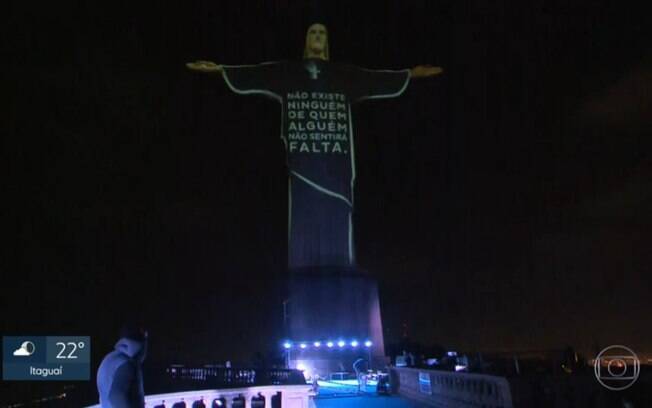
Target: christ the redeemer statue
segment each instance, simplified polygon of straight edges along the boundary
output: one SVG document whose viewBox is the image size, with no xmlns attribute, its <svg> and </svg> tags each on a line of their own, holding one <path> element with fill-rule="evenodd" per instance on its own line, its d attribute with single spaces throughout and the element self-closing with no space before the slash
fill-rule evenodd
<svg viewBox="0 0 652 408">
<path fill-rule="evenodd" d="M 282 106 L 281 136 L 286 148 L 289 174 L 288 265 L 291 270 L 328 267 L 356 268 L 352 219 L 353 214 L 355 173 L 354 136 L 351 114 L 351 104 L 368 99 L 389 98 L 401 95 L 412 78 L 436 76 L 442 72 L 442 68 L 422 65 L 403 70 L 370 70 L 348 65 L 330 63 L 327 29 L 323 24 L 313 24 L 308 28 L 303 60 L 291 62 L 271 62 L 254 65 L 221 65 L 208 61 L 198 61 L 186 64 L 191 70 L 209 73 L 221 73 L 228 87 L 238 94 L 260 94 L 277 100 Z"/>
</svg>

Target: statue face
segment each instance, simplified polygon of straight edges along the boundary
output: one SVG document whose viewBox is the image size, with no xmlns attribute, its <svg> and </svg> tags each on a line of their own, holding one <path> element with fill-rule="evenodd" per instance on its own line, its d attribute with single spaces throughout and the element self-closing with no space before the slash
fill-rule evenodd
<svg viewBox="0 0 652 408">
<path fill-rule="evenodd" d="M 328 36 L 326 27 L 322 24 L 317 23 L 310 26 L 307 31 L 306 38 L 306 56 L 328 59 Z"/>
</svg>

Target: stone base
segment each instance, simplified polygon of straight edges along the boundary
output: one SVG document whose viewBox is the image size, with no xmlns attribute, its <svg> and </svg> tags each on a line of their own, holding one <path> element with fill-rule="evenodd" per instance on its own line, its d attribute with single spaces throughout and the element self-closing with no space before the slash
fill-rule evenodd
<svg viewBox="0 0 652 408">
<path fill-rule="evenodd" d="M 369 360 L 373 369 L 385 368 L 386 363 L 378 293 L 376 281 L 358 269 L 332 268 L 306 269 L 290 271 L 288 314 L 288 335 L 293 344 L 290 354 L 290 361 L 313 361 L 312 365 L 321 373 L 325 371 L 334 372 L 344 371 L 353 372 L 352 363 L 358 358 Z M 320 347 L 315 347 L 314 341 L 322 342 Z M 365 347 L 365 341 L 371 341 L 371 347 Z M 338 341 L 346 342 L 345 346 L 339 347 Z M 326 346 L 328 341 L 333 341 L 333 347 Z M 354 340 L 358 342 L 357 347 L 350 344 Z M 300 347 L 302 341 L 306 346 L 305 350 Z"/>
</svg>

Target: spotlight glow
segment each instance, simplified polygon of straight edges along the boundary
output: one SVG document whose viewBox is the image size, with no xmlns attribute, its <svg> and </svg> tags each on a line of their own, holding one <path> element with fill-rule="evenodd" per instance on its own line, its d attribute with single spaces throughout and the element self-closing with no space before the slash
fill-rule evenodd
<svg viewBox="0 0 652 408">
<path fill-rule="evenodd" d="M 311 365 L 306 361 L 298 361 L 295 368 L 303 372 L 304 378 L 307 380 L 311 378 L 312 376 L 311 369 Z"/>
<path fill-rule="evenodd" d="M 318 348 L 325 346 L 329 348 L 333 348 L 337 345 L 338 348 L 344 348 L 348 346 L 355 348 L 363 346 L 369 348 L 373 345 L 372 341 L 368 340 L 361 342 L 355 339 L 348 341 L 340 339 L 335 342 L 330 340 L 325 342 L 319 341 L 319 340 L 307 342 L 299 342 L 295 343 L 290 340 L 286 340 L 282 343 L 283 349 L 289 350 L 297 347 L 303 350 L 310 348 L 312 346 Z M 454 354 L 454 352 L 448 352 L 449 355 Z"/>
</svg>

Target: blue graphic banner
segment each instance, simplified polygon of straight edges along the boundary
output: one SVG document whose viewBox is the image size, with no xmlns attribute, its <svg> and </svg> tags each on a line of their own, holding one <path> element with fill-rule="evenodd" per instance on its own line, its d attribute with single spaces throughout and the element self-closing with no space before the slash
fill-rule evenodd
<svg viewBox="0 0 652 408">
<path fill-rule="evenodd" d="M 71 381 L 80 380 L 85 381 L 90 380 L 90 360 L 91 342 L 89 336 L 3 336 L 3 380 L 12 381 Z"/>
</svg>

